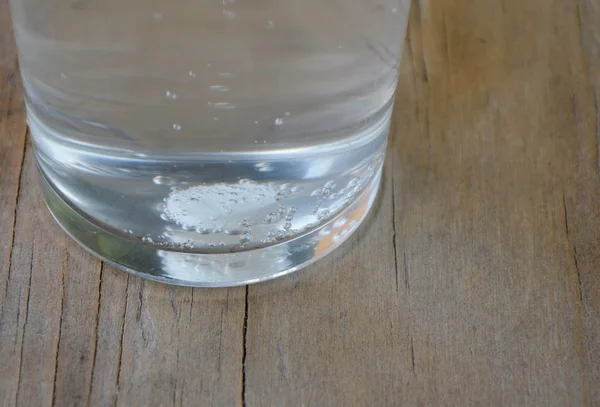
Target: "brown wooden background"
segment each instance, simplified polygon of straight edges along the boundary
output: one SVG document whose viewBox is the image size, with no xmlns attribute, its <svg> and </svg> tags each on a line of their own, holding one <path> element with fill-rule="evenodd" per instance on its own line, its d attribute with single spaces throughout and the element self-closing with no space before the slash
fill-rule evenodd
<svg viewBox="0 0 600 407">
<path fill-rule="evenodd" d="M 402 69 L 383 190 L 370 221 L 337 252 L 299 274 L 247 288 L 211 289 L 175 288 L 144 281 L 117 271 L 86 254 L 62 233 L 43 205 L 24 119 L 23 102 L 6 0 L 0 2 L 0 406 L 350 406 L 486 406 L 600 406 L 600 27 L 600 0 L 414 0 Z"/>
</svg>

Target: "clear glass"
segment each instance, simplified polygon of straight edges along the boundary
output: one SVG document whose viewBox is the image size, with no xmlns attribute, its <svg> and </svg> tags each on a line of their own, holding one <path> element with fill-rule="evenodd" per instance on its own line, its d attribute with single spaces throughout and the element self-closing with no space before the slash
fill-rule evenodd
<svg viewBox="0 0 600 407">
<path fill-rule="evenodd" d="M 152 279 L 181 285 L 226 286 L 256 282 L 295 271 L 332 251 L 354 231 L 368 212 L 378 189 L 409 8 L 409 0 L 115 0 L 12 0 L 11 8 L 27 102 L 28 119 L 48 208 L 67 233 L 88 250 L 122 269 Z"/>
</svg>

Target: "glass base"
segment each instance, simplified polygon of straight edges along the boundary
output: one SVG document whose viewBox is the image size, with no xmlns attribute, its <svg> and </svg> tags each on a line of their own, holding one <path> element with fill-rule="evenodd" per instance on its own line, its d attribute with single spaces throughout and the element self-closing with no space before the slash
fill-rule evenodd
<svg viewBox="0 0 600 407">
<path fill-rule="evenodd" d="M 271 279 L 291 273 L 311 264 L 329 253 L 339 246 L 355 231 L 366 216 L 376 197 L 380 182 L 381 169 L 356 200 L 329 222 L 294 239 L 258 249 L 232 253 L 203 254 L 187 253 L 161 249 L 139 240 L 125 239 L 101 228 L 87 219 L 66 203 L 48 182 L 41 171 L 41 182 L 47 206 L 56 220 L 69 236 L 89 252 L 119 269 L 144 278 L 174 285 L 206 287 L 223 287 L 250 284 Z"/>
</svg>

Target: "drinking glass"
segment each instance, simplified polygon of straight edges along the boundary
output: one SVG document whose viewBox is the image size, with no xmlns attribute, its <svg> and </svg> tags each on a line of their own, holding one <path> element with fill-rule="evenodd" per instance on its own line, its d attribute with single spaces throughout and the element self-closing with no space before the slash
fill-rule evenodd
<svg viewBox="0 0 600 407">
<path fill-rule="evenodd" d="M 46 202 L 55 219 L 70 236 L 90 252 L 121 269 L 154 280 L 191 286 L 229 286 L 256 282 L 289 273 L 310 264 L 339 246 L 363 221 L 378 190 L 409 9 L 409 0 L 80 0 L 10 0 L 26 98 L 27 116 Z"/>
</svg>

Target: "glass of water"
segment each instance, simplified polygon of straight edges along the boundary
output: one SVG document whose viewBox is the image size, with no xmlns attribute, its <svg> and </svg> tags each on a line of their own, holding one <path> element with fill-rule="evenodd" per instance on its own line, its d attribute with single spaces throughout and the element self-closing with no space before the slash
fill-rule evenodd
<svg viewBox="0 0 600 407">
<path fill-rule="evenodd" d="M 46 201 L 53 215 L 67 233 L 89 251 L 121 269 L 154 280 L 191 286 L 227 286 L 256 282 L 289 273 L 316 261 L 342 243 L 360 224 L 372 204 L 379 185 L 409 7 L 409 0 L 140 0 L 10 0 L 27 103 L 27 115 Z"/>
</svg>

